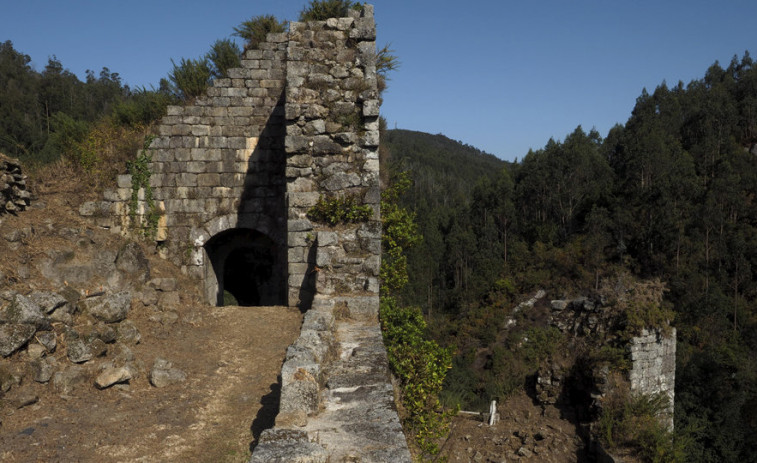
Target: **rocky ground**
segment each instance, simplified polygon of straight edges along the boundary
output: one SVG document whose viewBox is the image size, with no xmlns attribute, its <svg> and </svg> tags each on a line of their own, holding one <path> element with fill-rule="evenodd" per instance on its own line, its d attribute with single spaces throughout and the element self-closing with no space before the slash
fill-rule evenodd
<svg viewBox="0 0 757 463">
<path fill-rule="evenodd" d="M 501 420 L 493 426 L 488 426 L 479 416 L 460 413 L 453 421 L 449 437 L 442 447 L 439 460 L 445 458 L 449 463 L 457 462 L 494 463 L 519 461 L 564 463 L 589 461 L 584 442 L 580 437 L 580 431 L 571 416 L 551 405 L 545 407 L 535 404 L 533 400 L 523 392 L 515 395 L 497 407 Z"/>
<path fill-rule="evenodd" d="M 63 178 L 50 178 L 47 184 L 38 186 L 28 210 L 0 216 L 0 462 L 67 461 L 246 461 L 260 431 L 272 425 L 278 406 L 278 376 L 287 346 L 297 338 L 302 317 L 298 310 L 282 307 L 209 307 L 200 302 L 198 288 L 174 267 L 157 257 L 154 249 L 128 241 L 83 221 L 77 213 L 83 194 Z"/>
</svg>

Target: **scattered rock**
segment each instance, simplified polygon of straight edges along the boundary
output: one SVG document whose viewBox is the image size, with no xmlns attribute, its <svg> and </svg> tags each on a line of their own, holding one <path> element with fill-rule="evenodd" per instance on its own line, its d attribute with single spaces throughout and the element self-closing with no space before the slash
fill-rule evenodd
<svg viewBox="0 0 757 463">
<path fill-rule="evenodd" d="M 125 319 L 131 306 L 131 292 L 127 291 L 123 291 L 118 293 L 110 295 L 88 299 L 81 303 L 89 313 L 97 319 L 106 323 L 116 323 Z"/>
<path fill-rule="evenodd" d="M 533 456 L 533 452 L 527 448 L 525 447 L 520 447 L 517 452 L 519 456 L 526 458 L 531 458 L 529 457 Z"/>
<path fill-rule="evenodd" d="M 90 360 L 95 356 L 87 342 L 81 339 L 72 339 L 67 346 L 67 356 L 70 361 L 74 363 L 83 363 Z"/>
<path fill-rule="evenodd" d="M 137 299 L 145 306 L 154 306 L 158 304 L 158 292 L 154 288 L 148 287 L 144 287 L 137 295 Z"/>
<path fill-rule="evenodd" d="M 84 367 L 77 365 L 72 365 L 62 371 L 56 372 L 53 376 L 53 386 L 57 392 L 67 395 L 71 393 L 78 387 L 87 382 L 87 373 Z"/>
<path fill-rule="evenodd" d="M 94 357 L 100 357 L 106 354 L 108 349 L 106 344 L 102 339 L 96 338 L 91 341 L 88 346 L 91 352 Z"/>
<path fill-rule="evenodd" d="M 148 286 L 162 292 L 171 292 L 176 291 L 177 287 L 177 282 L 175 278 L 153 278 L 148 282 Z"/>
<path fill-rule="evenodd" d="M 173 292 L 160 293 L 158 300 L 158 304 L 161 310 L 165 310 L 174 308 L 179 307 L 181 303 L 179 295 L 177 291 L 171 291 Z"/>
<path fill-rule="evenodd" d="M 169 326 L 175 324 L 178 320 L 179 317 L 177 313 L 173 311 L 164 312 L 155 314 L 150 317 L 150 320 L 161 324 L 165 326 Z"/>
<path fill-rule="evenodd" d="M 118 341 L 110 350 L 113 361 L 116 365 L 124 365 L 128 362 L 134 361 L 135 357 L 133 351 L 126 345 Z"/>
<path fill-rule="evenodd" d="M 186 374 L 181 370 L 173 367 L 172 363 L 164 359 L 156 358 L 153 367 L 150 372 L 150 383 L 155 387 L 161 388 L 187 380 L 186 379 Z"/>
<path fill-rule="evenodd" d="M 0 321 L 13 324 L 33 324 L 39 329 L 50 329 L 50 324 L 38 305 L 28 298 L 20 294 L 16 294 L 9 303 L 7 303 L 0 313 Z"/>
<path fill-rule="evenodd" d="M 30 360 L 34 360 L 42 358 L 46 354 L 47 350 L 45 347 L 39 344 L 34 343 L 27 346 L 27 355 Z"/>
<path fill-rule="evenodd" d="M 117 339 L 124 343 L 134 344 L 138 344 L 141 340 L 141 336 L 140 332 L 134 323 L 130 320 L 125 320 L 118 324 L 117 329 Z"/>
<path fill-rule="evenodd" d="M 57 293 L 49 291 L 34 291 L 27 297 L 36 304 L 41 309 L 43 313 L 48 314 L 61 307 L 67 303 L 67 300 L 61 295 Z"/>
<path fill-rule="evenodd" d="M 54 363 L 54 359 L 49 359 L 43 358 L 32 362 L 31 365 L 32 375 L 32 379 L 37 382 L 41 383 L 45 383 L 49 382 L 52 377 L 54 373 L 56 364 Z"/>
<path fill-rule="evenodd" d="M 3 325 L 0 325 L 0 354 L 4 357 L 8 357 L 17 350 L 26 345 L 30 339 L 34 336 L 36 330 L 35 326 L 27 324 L 7 324 Z"/>
<path fill-rule="evenodd" d="M 73 323 L 73 317 L 71 313 L 68 305 L 64 305 L 53 312 L 49 315 L 49 320 L 53 322 L 57 322 L 69 325 Z"/>
<path fill-rule="evenodd" d="M 116 367 L 112 368 L 109 368 L 99 374 L 95 380 L 95 384 L 99 389 L 103 389 L 118 383 L 128 382 L 132 377 L 132 373 L 128 367 Z"/>
<path fill-rule="evenodd" d="M 12 373 L 13 372 L 6 367 L 0 364 L 0 397 L 2 397 L 2 394 L 7 392 L 14 386 L 20 384 L 20 378 Z"/>
</svg>

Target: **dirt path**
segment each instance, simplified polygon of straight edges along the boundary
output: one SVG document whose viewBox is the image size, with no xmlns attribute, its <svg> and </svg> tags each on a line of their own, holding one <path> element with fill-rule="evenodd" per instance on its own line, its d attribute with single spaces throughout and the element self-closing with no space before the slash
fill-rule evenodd
<svg viewBox="0 0 757 463">
<path fill-rule="evenodd" d="M 263 429 L 271 426 L 278 408 L 278 377 L 286 348 L 299 334 L 301 315 L 297 309 L 279 307 L 187 307 L 176 323 L 166 327 L 145 317 L 135 320 L 142 334 L 142 342 L 132 348 L 136 357 L 143 360 L 147 372 L 156 357 L 166 358 L 188 375 L 185 382 L 160 389 L 150 386 L 145 372 L 127 386 L 98 390 L 91 384 L 80 388 L 68 396 L 60 395 L 47 386 L 38 385 L 39 403 L 17 410 L 4 410 L 0 430 L 0 462 L 152 462 L 156 461 L 241 462 L 249 459 L 251 445 Z"/>
</svg>

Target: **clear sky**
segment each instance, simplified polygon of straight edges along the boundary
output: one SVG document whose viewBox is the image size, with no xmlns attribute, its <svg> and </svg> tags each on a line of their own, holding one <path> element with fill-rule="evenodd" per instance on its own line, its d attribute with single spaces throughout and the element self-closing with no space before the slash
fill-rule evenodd
<svg viewBox="0 0 757 463">
<path fill-rule="evenodd" d="M 389 43 L 402 64 L 392 76 L 382 109 L 390 127 L 441 133 L 506 159 L 522 158 L 530 148 L 542 148 L 550 137 L 561 140 L 579 124 L 587 130 L 594 127 L 604 136 L 615 123 L 625 123 L 643 87 L 652 90 L 664 80 L 671 85 L 700 78 L 717 59 L 725 68 L 735 54 L 740 58 L 747 49 L 757 59 L 757 0 L 523 0 L 517 1 L 375 0 L 379 47 Z M 195 58 L 204 54 L 216 39 L 228 37 L 239 23 L 255 15 L 272 14 L 283 19 L 296 19 L 307 0 L 0 0 L 0 41 L 11 40 L 17 50 L 31 56 L 34 67 L 41 71 L 51 55 L 56 55 L 65 67 L 83 79 L 85 70 L 107 67 L 132 87 L 156 85 L 171 70 L 171 59 Z"/>
</svg>

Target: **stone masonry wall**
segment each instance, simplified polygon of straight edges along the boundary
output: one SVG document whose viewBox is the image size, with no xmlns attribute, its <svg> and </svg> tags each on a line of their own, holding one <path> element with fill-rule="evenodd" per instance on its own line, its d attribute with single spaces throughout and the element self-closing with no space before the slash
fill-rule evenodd
<svg viewBox="0 0 757 463">
<path fill-rule="evenodd" d="M 629 375 L 632 392 L 648 395 L 663 393 L 669 397 L 669 407 L 666 419 L 669 429 L 673 430 L 673 420 L 675 373 L 676 339 L 676 328 L 672 328 L 667 336 L 660 330 L 642 330 L 641 335 L 632 339 L 630 346 L 632 365 Z"/>
<path fill-rule="evenodd" d="M 290 304 L 296 303 L 303 280 L 310 274 L 316 277 L 317 293 L 332 302 L 349 305 L 350 310 L 377 314 L 381 235 L 378 146 L 379 141 L 378 128 L 379 105 L 375 63 L 375 27 L 371 7 L 366 7 L 362 13 L 355 11 L 352 17 L 305 23 L 291 23 L 287 67 L 286 114 L 287 187 L 288 205 L 288 238 L 290 254 Z M 360 203 L 371 206 L 375 213 L 367 222 L 330 227 L 310 221 L 306 213 L 322 197 L 344 196 L 355 195 Z"/>
<path fill-rule="evenodd" d="M 170 106 L 148 151 L 152 158 L 150 184 L 160 218 L 155 238 L 161 245 L 161 253 L 180 267 L 187 274 L 205 282 L 208 302 L 215 302 L 214 290 L 217 283 L 204 246 L 211 238 L 226 230 L 238 228 L 255 230 L 269 237 L 274 242 L 276 259 L 274 275 L 285 281 L 287 248 L 286 241 L 285 166 L 284 137 L 285 133 L 284 106 L 285 67 L 288 36 L 282 33 L 269 35 L 257 50 L 247 51 L 242 62 L 243 67 L 229 70 L 227 78 L 216 79 L 204 96 L 185 106 Z M 81 209 L 100 211 L 93 213 L 95 221 L 125 235 L 134 234 L 134 222 L 143 223 L 147 212 L 144 190 L 140 190 L 137 214 L 133 218 L 129 213 L 129 199 L 132 193 L 132 178 L 129 174 L 118 176 L 118 190 L 106 192 L 106 202 L 98 208 L 88 206 Z"/>
</svg>

